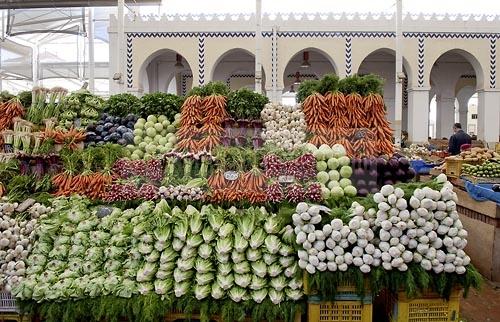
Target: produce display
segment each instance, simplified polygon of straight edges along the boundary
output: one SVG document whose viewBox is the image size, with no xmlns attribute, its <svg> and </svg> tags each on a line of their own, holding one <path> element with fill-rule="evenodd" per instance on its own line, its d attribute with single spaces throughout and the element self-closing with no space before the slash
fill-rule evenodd
<svg viewBox="0 0 500 322">
<path fill-rule="evenodd" d="M 101 116 L 99 121 L 89 124 L 86 128 L 86 132 L 85 145 L 87 146 L 102 145 L 108 142 L 121 144 L 122 145 L 129 145 L 134 144 L 134 134 L 133 132 L 135 123 L 138 119 L 135 115 L 131 114 L 123 117 L 114 116 L 104 113 Z"/>
<path fill-rule="evenodd" d="M 99 119 L 99 117 L 103 107 L 103 99 L 93 94 L 86 90 L 79 90 L 64 97 L 57 105 L 60 112 L 58 116 L 59 120 L 59 127 L 67 129 L 74 127 L 85 127 L 89 124 Z"/>
<path fill-rule="evenodd" d="M 332 300 L 341 285 L 355 285 L 357 295 L 406 292 L 409 297 L 432 290 L 445 299 L 456 288 L 478 287 L 481 279 L 464 250 L 468 235 L 459 218 L 453 187 L 444 175 L 423 183 L 417 183 L 408 158 L 395 154 L 381 90 L 381 79 L 372 75 L 347 77 L 341 80 L 332 74 L 317 81 L 303 81 L 297 93 L 299 104 L 291 107 L 268 103 L 266 98 L 249 90 L 232 91 L 220 81 L 193 88 L 186 97 L 154 92 L 139 99 L 128 94 L 113 95 L 106 101 L 83 90 L 68 95 L 62 90 L 35 89 L 31 107 L 26 112 L 15 97 L 0 104 L 0 125 L 3 142 L 0 159 L 0 290 L 15 297 L 20 311 L 46 321 L 161 321 L 174 310 L 187 319 L 235 321 L 295 321 L 297 312 L 304 314 L 309 294 Z M 464 167 L 464 171 L 479 176 L 500 176 L 495 152 L 473 149 L 459 157 L 487 160 L 482 166 Z"/>
<path fill-rule="evenodd" d="M 43 124 L 43 120 L 58 116 L 62 111 L 60 104 L 61 104 L 63 100 L 67 93 L 66 89 L 59 87 L 55 87 L 51 89 L 44 88 L 40 87 L 35 87 L 32 91 L 32 95 L 31 106 L 24 105 L 28 108 L 27 115 L 27 120 L 35 124 Z M 48 96 L 48 102 L 46 101 Z"/>
<path fill-rule="evenodd" d="M 38 218 L 44 218 L 51 210 L 50 208 L 35 202 L 32 198 L 20 203 L 0 203 L 0 291 L 5 291 L 9 292 L 21 282 L 26 275 L 27 259 L 29 253 L 33 242 L 35 238 L 35 230 Z M 26 217 L 21 215 L 27 213 Z"/>
<path fill-rule="evenodd" d="M 264 129 L 262 133 L 262 139 L 264 139 L 266 143 L 288 150 L 299 148 L 304 145 L 306 138 L 306 126 L 303 113 L 301 109 L 300 105 L 290 106 L 286 106 L 278 104 L 266 104 L 261 113 L 261 117 L 264 123 Z"/>
<path fill-rule="evenodd" d="M 132 94 L 128 93 L 121 93 L 119 94 L 111 95 L 108 100 L 104 104 L 103 110 L 108 114 L 119 117 L 125 117 L 129 115 L 129 114 L 138 115 L 142 112 L 143 106 L 141 100 L 136 96 Z M 151 114 L 157 114 L 156 112 Z"/>
<path fill-rule="evenodd" d="M 392 139 L 393 132 L 386 118 L 386 111 L 382 96 L 378 92 L 382 80 L 375 78 L 371 75 L 361 77 L 357 76 L 348 77 L 339 82 L 336 76 L 326 75 L 319 83 L 318 91 L 315 90 L 301 103 L 308 129 L 313 135 L 309 142 L 317 146 L 324 144 L 342 144 L 346 149 L 349 157 L 355 157 L 370 156 L 376 153 L 383 154 L 392 154 L 394 150 Z M 365 93 L 356 90 L 356 86 L 364 86 L 372 90 Z"/>
<path fill-rule="evenodd" d="M 404 157 L 395 155 L 389 159 L 381 157 L 376 158 L 372 157 L 356 158 L 352 159 L 351 164 L 353 171 L 352 180 L 354 185 L 358 190 L 359 196 L 366 196 L 377 192 L 383 185 L 409 182 L 416 177 L 416 171 L 410 167 L 410 162 Z"/>
<path fill-rule="evenodd" d="M 105 207 L 90 208 L 84 199 L 73 198 L 55 201 L 52 214 L 39 223 L 34 244 L 27 260 L 26 277 L 12 290 L 18 298 L 46 303 L 89 297 L 112 296 L 119 298 L 153 295 L 182 303 L 182 299 L 192 297 L 199 301 L 207 299 L 219 300 L 224 306 L 226 302 L 243 303 L 252 302 L 256 305 L 268 302 L 275 305 L 298 300 L 302 297 L 302 276 L 294 256 L 293 239 L 293 230 L 285 229 L 277 216 L 266 212 L 263 208 L 251 208 L 243 210 L 215 208 L 207 205 L 199 210 L 189 205 L 185 210 L 169 207 L 167 202 L 144 202 L 134 209 L 121 210 L 117 208 Z"/>
<path fill-rule="evenodd" d="M 350 165 L 350 159 L 346 154 L 346 150 L 342 145 L 336 144 L 331 147 L 325 144 L 316 149 L 314 145 L 308 143 L 307 147 L 313 154 L 316 159 L 317 179 L 321 185 L 322 197 L 326 199 L 330 198 L 337 199 L 341 198 L 345 195 L 349 197 L 353 197 L 357 195 L 357 190 L 352 184 L 350 178 L 352 175 L 353 171 Z"/>
<path fill-rule="evenodd" d="M 175 133 L 177 125 L 178 127 L 179 113 L 175 117 L 173 122 L 169 121 L 166 116 L 162 115 L 157 116 L 153 115 L 149 115 L 147 119 L 139 118 L 134 125 L 133 138 L 133 145 L 128 143 L 127 148 L 131 153 L 131 157 L 133 160 L 146 159 L 146 160 L 150 159 L 154 156 L 172 151 L 177 141 Z"/>
<path fill-rule="evenodd" d="M 467 244 L 467 232 L 463 227 L 456 210 L 457 195 L 453 191 L 453 186 L 447 180 L 445 175 L 440 175 L 437 179 L 427 185 L 418 185 L 395 187 L 391 185 L 385 185 L 372 198 L 374 204 L 366 207 L 357 202 L 353 202 L 345 221 L 331 215 L 331 210 L 326 207 L 301 203 L 297 204 L 296 213 L 292 216 L 297 243 L 300 247 L 298 251 L 299 267 L 306 270 L 314 281 L 313 286 L 326 293 L 328 286 L 317 282 L 329 277 L 324 272 L 345 272 L 352 268 L 358 269 L 365 274 L 375 272 L 370 278 L 380 278 L 381 274 L 378 268 L 388 272 L 396 271 L 403 272 L 410 271 L 416 279 L 411 281 L 412 285 L 405 285 L 410 290 L 427 279 L 426 284 L 432 279 L 428 274 L 455 273 L 459 276 L 466 273 L 470 264 L 470 258 L 463 250 Z M 442 285 L 438 288 L 450 287 Z M 443 289 L 438 292 L 447 292 Z M 378 284 L 372 281 L 372 285 Z"/>
<path fill-rule="evenodd" d="M 458 155 L 457 156 L 449 157 L 446 159 L 460 160 L 478 162 L 483 162 L 492 158 L 500 158 L 500 154 L 492 150 L 490 150 L 486 148 L 482 148 L 474 147 L 469 150 L 463 151 Z"/>
<path fill-rule="evenodd" d="M 487 161 L 479 165 L 462 164 L 462 173 L 468 175 L 472 175 L 477 177 L 496 178 L 500 178 L 500 162 L 496 160 L 492 161 Z"/>
</svg>

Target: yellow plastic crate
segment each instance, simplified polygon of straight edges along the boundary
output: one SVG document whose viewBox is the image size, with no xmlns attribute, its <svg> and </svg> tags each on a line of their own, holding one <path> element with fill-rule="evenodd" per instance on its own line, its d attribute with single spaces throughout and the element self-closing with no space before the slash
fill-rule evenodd
<svg viewBox="0 0 500 322">
<path fill-rule="evenodd" d="M 0 313 L 0 322 L 27 322 L 31 321 L 30 317 L 26 315 L 21 316 L 21 315 L 14 313 Z"/>
<path fill-rule="evenodd" d="M 482 163 L 478 161 L 470 161 L 460 160 L 450 159 L 446 159 L 446 175 L 450 177 L 454 177 L 456 178 L 460 177 L 462 170 L 462 165 L 465 164 L 477 165 Z"/>
<path fill-rule="evenodd" d="M 418 298 L 412 299 L 408 299 L 405 292 L 400 292 L 398 295 L 398 299 L 394 307 L 393 316 L 393 322 L 447 322 L 458 321 L 459 311 L 459 306 L 461 291 L 456 289 L 452 293 L 448 301 L 439 297 L 439 295 L 435 293 L 427 293 Z"/>
<path fill-rule="evenodd" d="M 309 302 L 308 305 L 308 322 L 372 322 L 372 304 L 363 304 L 363 302 L 359 300 L 337 300 L 335 301 Z"/>
</svg>

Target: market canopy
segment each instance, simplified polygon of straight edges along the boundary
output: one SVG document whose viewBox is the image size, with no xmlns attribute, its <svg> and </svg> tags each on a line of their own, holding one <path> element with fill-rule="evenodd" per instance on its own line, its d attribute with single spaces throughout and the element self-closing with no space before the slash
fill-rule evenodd
<svg viewBox="0 0 500 322">
<path fill-rule="evenodd" d="M 11 0 L 0 0 L 0 9 L 6 9 L 37 8 L 45 8 L 78 7 L 90 7 L 111 6 L 115 6 L 118 2 L 115 0 L 48 0 L 31 0 L 27 1 Z M 124 2 L 128 5 L 158 5 L 162 2 L 159 0 L 127 0 Z"/>
</svg>

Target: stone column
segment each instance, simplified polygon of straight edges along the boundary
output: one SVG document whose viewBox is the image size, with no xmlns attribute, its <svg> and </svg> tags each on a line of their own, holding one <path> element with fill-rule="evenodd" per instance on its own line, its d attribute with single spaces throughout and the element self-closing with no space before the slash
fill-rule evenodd
<svg viewBox="0 0 500 322">
<path fill-rule="evenodd" d="M 494 143 L 499 141 L 499 137 L 500 131 L 499 127 L 500 115 L 500 89 L 487 89 L 478 91 L 478 139 L 487 142 L 490 146 L 494 148 Z"/>
<path fill-rule="evenodd" d="M 436 134 L 437 139 L 446 138 L 450 137 L 452 134 L 452 129 L 455 119 L 455 97 L 446 97 L 436 96 L 436 125 L 437 129 Z"/>
<path fill-rule="evenodd" d="M 416 87 L 408 89 L 408 126 L 409 142 L 414 143 L 424 143 L 428 141 L 429 108 L 429 87 Z"/>
</svg>

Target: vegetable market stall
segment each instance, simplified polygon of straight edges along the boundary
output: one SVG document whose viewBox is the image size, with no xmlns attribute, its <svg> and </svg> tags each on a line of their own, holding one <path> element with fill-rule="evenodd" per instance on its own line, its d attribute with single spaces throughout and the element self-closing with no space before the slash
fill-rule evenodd
<svg viewBox="0 0 500 322">
<path fill-rule="evenodd" d="M 474 264 L 478 269 L 482 275 L 491 280 L 496 282 L 500 281 L 500 247 L 498 246 L 500 241 L 500 208 L 497 202 L 489 201 L 477 201 L 470 197 L 466 191 L 463 183 L 457 184 L 455 190 L 458 196 L 457 209 L 465 228 L 469 233 L 469 241 L 466 250 L 470 255 Z"/>
<path fill-rule="evenodd" d="M 413 182 L 416 174 L 408 159 L 394 152 L 379 79 L 372 75 L 350 77 L 340 80 L 332 74 L 318 81 L 305 82 L 298 90 L 302 103 L 291 107 L 271 104 L 261 95 L 243 90 L 231 93 L 223 83 L 211 83 L 191 91 L 186 99 L 158 93 L 138 100 L 124 93 L 105 101 L 84 91 L 73 93 L 36 89 L 28 114 L 34 126 L 25 126 L 24 142 L 7 132 L 6 138 L 14 143 L 13 158 L 0 164 L 2 185 L 0 253 L 1 288 L 14 296 L 22 312 L 50 321 L 110 321 L 123 320 L 147 322 L 164 319 L 197 317 L 203 321 L 281 320 L 292 321 L 307 313 L 311 319 L 328 319 L 340 313 L 345 321 L 372 321 L 372 307 L 367 304 L 384 291 L 396 295 L 403 291 L 409 299 L 433 292 L 438 299 L 452 297 L 456 288 L 465 290 L 479 285 L 481 279 L 464 250 L 469 238 L 457 211 L 458 196 L 444 174 L 424 183 Z M 4 120 L 5 131 L 21 132 L 13 119 L 25 113 L 15 100 L 9 103 L 9 118 Z M 29 129 L 42 132 L 39 148 L 33 153 L 36 143 Z M 51 155 L 46 164 L 36 161 L 39 155 Z M 64 115 L 57 119 L 54 112 L 66 108 Z M 54 93 L 45 105 L 47 93 Z"/>
</svg>

